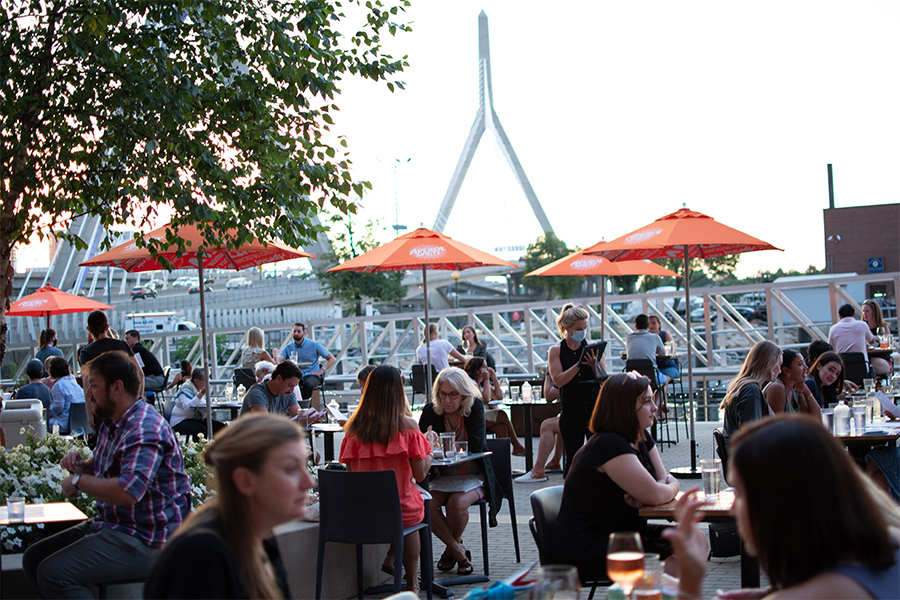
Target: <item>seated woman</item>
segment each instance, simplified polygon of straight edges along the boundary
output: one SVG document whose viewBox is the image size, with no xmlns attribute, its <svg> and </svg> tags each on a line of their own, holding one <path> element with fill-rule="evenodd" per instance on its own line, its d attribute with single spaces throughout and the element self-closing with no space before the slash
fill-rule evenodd
<svg viewBox="0 0 900 600">
<path fill-rule="evenodd" d="M 821 418 L 820 408 L 811 391 L 806 385 L 807 375 L 807 368 L 802 355 L 793 349 L 785 349 L 782 354 L 782 361 L 781 372 L 776 380 L 766 385 L 763 389 L 764 396 L 772 412 L 776 414 L 787 413 L 799 413 L 808 414 L 817 419 Z"/>
<path fill-rule="evenodd" d="M 461 332 L 463 339 L 461 344 L 456 346 L 457 351 L 467 356 L 478 357 L 484 358 L 491 369 L 495 369 L 495 362 L 493 357 L 487 350 L 486 344 L 479 341 L 476 331 L 471 325 L 465 325 Z"/>
<path fill-rule="evenodd" d="M 489 367 L 484 359 L 480 357 L 472 357 L 466 363 L 463 368 L 469 376 L 481 390 L 481 399 L 486 407 L 491 400 L 499 400 L 503 397 L 500 388 L 500 384 L 493 369 Z M 486 412 L 485 421 L 486 431 L 494 434 L 499 438 L 510 439 L 513 447 L 512 454 L 516 456 L 524 456 L 526 451 L 519 439 L 507 414 L 502 410 L 493 410 L 489 412 L 496 415 L 494 419 L 489 420 Z"/>
<path fill-rule="evenodd" d="M 559 428 L 559 416 L 545 419 L 541 424 L 538 450 L 535 460 L 535 466 L 527 473 L 514 479 L 516 483 L 536 483 L 548 480 L 546 470 L 561 470 L 561 465 L 564 449 L 562 437 Z M 544 380 L 545 398 L 548 403 L 552 403 L 559 399 L 559 390 L 553 383 L 548 371 Z"/>
<path fill-rule="evenodd" d="M 291 598 L 286 573 L 272 531 L 275 526 L 305 516 L 308 492 L 315 484 L 307 469 L 307 449 L 300 429 L 284 417 L 266 414 L 252 414 L 240 418 L 222 432 L 203 454 L 203 460 L 215 470 L 214 484 L 218 493 L 194 512 L 164 547 L 145 584 L 144 598 Z"/>
<path fill-rule="evenodd" d="M 772 586 L 771 590 L 743 590 L 720 594 L 719 598 L 840 598 L 845 599 L 900 598 L 900 552 L 898 548 L 898 507 L 864 477 L 840 443 L 816 421 L 794 414 L 760 422 L 741 430 L 731 445 L 729 474 L 735 493 L 733 510 L 746 551 L 757 557 Z M 707 561 L 706 535 L 699 529 L 697 510 L 704 502 L 687 493 L 679 500 L 676 510 L 678 526 L 665 534 L 674 547 L 681 571 L 679 598 L 700 598 Z M 786 502 L 803 510 L 785 510 Z"/>
<path fill-rule="evenodd" d="M 174 374 L 171 382 L 166 386 L 166 390 L 179 387 L 190 379 L 193 369 L 191 364 L 188 360 L 184 359 L 179 362 L 180 370 Z"/>
<path fill-rule="evenodd" d="M 496 515 L 502 499 L 502 492 L 494 476 L 491 462 L 480 459 L 452 467 L 439 467 L 439 475 L 430 482 L 432 528 L 436 536 L 447 545 L 437 565 L 438 569 L 446 572 L 458 565 L 457 574 L 466 575 L 472 573 L 471 554 L 462 543 L 462 536 L 468 522 L 468 508 L 483 497 L 488 501 L 490 527 L 497 526 Z M 455 432 L 455 441 L 467 441 L 469 453 L 485 452 L 484 404 L 480 398 L 481 391 L 463 370 L 452 366 L 440 372 L 433 385 L 434 402 L 424 406 L 419 422 L 419 427 L 433 447 L 439 445 L 439 433 Z M 446 517 L 441 510 L 446 505 Z"/>
<path fill-rule="evenodd" d="M 340 452 L 340 462 L 348 464 L 351 471 L 394 470 L 400 497 L 404 528 L 423 522 L 425 516 L 423 499 L 415 483 L 426 477 L 433 458 L 432 449 L 413 418 L 405 395 L 400 371 L 393 366 L 379 366 L 369 373 L 359 405 L 344 427 L 345 433 Z M 407 590 L 418 593 L 417 563 L 420 552 L 419 531 L 404 537 L 402 562 L 406 572 Z M 382 567 L 392 574 L 394 567 L 392 545 Z"/>
<path fill-rule="evenodd" d="M 54 356 L 50 358 L 48 371 L 53 384 L 51 391 L 51 401 L 48 413 L 48 424 L 52 430 L 52 425 L 58 425 L 60 434 L 69 434 L 69 411 L 76 410 L 85 411 L 84 391 L 70 372 L 67 360 L 61 356 Z"/>
<path fill-rule="evenodd" d="M 427 361 L 427 356 L 430 351 L 431 364 L 439 371 L 449 367 L 449 356 L 461 362 L 466 359 L 464 355 L 459 352 L 447 341 L 438 339 L 438 327 L 434 324 L 429 324 L 427 330 L 429 337 L 423 337 L 422 343 L 416 348 L 416 356 L 419 363 L 424 365 Z M 426 345 L 426 339 L 430 339 L 430 343 Z"/>
<path fill-rule="evenodd" d="M 884 319 L 880 305 L 875 300 L 867 300 L 862 304 L 861 316 L 861 320 L 867 323 L 872 334 L 878 336 L 879 334 L 879 328 L 886 328 L 890 331 Z M 887 375 L 891 373 L 893 369 L 892 363 L 883 358 L 869 356 L 869 362 L 877 375 Z"/>
<path fill-rule="evenodd" d="M 778 346 L 768 341 L 759 341 L 751 348 L 738 374 L 728 387 L 720 409 L 724 410 L 724 436 L 726 444 L 729 444 L 730 437 L 745 424 L 772 414 L 761 390 L 768 383 L 776 379 L 781 370 L 782 352 Z"/>
<path fill-rule="evenodd" d="M 252 327 L 247 331 L 246 338 L 246 347 L 242 350 L 240 366 L 244 368 L 254 368 L 257 363 L 261 361 L 275 362 L 271 355 L 265 349 L 264 333 L 259 327 Z"/>
<path fill-rule="evenodd" d="M 207 420 L 205 414 L 206 400 L 205 396 L 207 389 L 204 368 L 198 367 L 193 370 L 190 380 L 181 386 L 174 398 L 174 404 L 170 419 L 170 425 L 175 432 L 195 438 L 201 434 L 205 437 L 210 437 L 207 427 Z M 220 421 L 212 419 L 213 436 L 227 425 Z"/>
<path fill-rule="evenodd" d="M 829 404 L 837 403 L 844 387 L 843 371 L 844 367 L 842 358 L 838 353 L 828 351 L 820 355 L 809 369 L 809 377 L 806 381 L 806 385 L 821 408 L 827 408 Z"/>
<path fill-rule="evenodd" d="M 673 500 L 679 488 L 678 481 L 666 471 L 652 438 L 646 430 L 652 426 L 657 410 L 649 379 L 633 372 L 613 375 L 603 384 L 590 421 L 592 436 L 576 454 L 566 479 L 558 520 L 553 532 L 552 549 L 555 562 L 577 566 L 582 582 L 606 577 L 606 553 L 609 534 L 618 531 L 636 531 L 641 534 L 645 552 L 659 553 L 663 560 L 672 553 L 669 544 L 660 538 L 663 526 L 648 526 L 646 519 L 639 517 L 638 507 L 645 505 L 659 505 Z"/>
</svg>

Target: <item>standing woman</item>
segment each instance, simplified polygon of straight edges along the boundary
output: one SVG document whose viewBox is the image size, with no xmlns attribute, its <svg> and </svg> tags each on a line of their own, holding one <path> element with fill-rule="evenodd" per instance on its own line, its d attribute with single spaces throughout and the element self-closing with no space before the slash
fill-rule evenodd
<svg viewBox="0 0 900 600">
<path fill-rule="evenodd" d="M 839 401 L 839 395 L 844 391 L 844 368 L 843 361 L 840 355 L 834 352 L 828 351 L 819 356 L 809 369 L 809 377 L 805 383 L 820 406 L 824 408 Z"/>
<path fill-rule="evenodd" d="M 870 299 L 865 301 L 862 306 L 861 317 L 864 322 L 866 322 L 872 334 L 878 336 L 879 328 L 886 328 L 890 331 L 884 319 L 880 305 L 875 301 Z M 887 360 L 883 358 L 870 356 L 869 361 L 874 370 L 877 375 L 885 375 L 891 373 L 893 368 L 891 363 Z"/>
<path fill-rule="evenodd" d="M 806 364 L 801 354 L 794 349 L 784 349 L 782 356 L 782 362 L 781 371 L 776 380 L 766 385 L 763 389 L 764 396 L 773 413 L 777 414 L 786 413 L 800 413 L 807 414 L 817 419 L 821 418 L 820 407 L 806 383 L 808 373 Z"/>
<path fill-rule="evenodd" d="M 464 355 L 484 358 L 490 368 L 495 370 L 495 361 L 491 354 L 487 351 L 486 344 L 479 341 L 476 331 L 471 325 L 465 325 L 461 332 L 463 339 L 463 343 L 456 346 L 456 350 Z"/>
<path fill-rule="evenodd" d="M 559 344 L 550 348 L 548 359 L 550 375 L 555 385 L 559 388 L 561 407 L 559 427 L 564 446 L 564 475 L 567 474 L 576 452 L 583 446 L 586 436 L 590 436 L 588 424 L 592 414 L 599 390 L 599 385 L 595 383 L 598 364 L 604 366 L 602 357 L 599 363 L 595 352 L 585 352 L 589 313 L 584 309 L 568 302 L 563 308 L 557 320 L 557 327 L 562 340 Z"/>
<path fill-rule="evenodd" d="M 464 366 L 465 371 L 481 390 L 481 399 L 486 407 L 491 400 L 502 400 L 502 393 L 500 389 L 500 384 L 493 369 L 488 366 L 484 358 L 475 356 L 469 359 Z M 525 456 L 525 448 L 519 440 L 514 428 L 507 414 L 502 410 L 490 411 L 497 414 L 495 419 L 489 420 L 486 414 L 485 425 L 486 431 L 495 435 L 499 438 L 505 438 L 511 441 L 513 448 L 512 452 L 514 456 Z"/>
<path fill-rule="evenodd" d="M 278 525 L 305 516 L 307 504 L 307 493 L 315 484 L 307 469 L 307 448 L 302 438 L 302 430 L 285 417 L 266 414 L 251 414 L 236 420 L 204 451 L 203 460 L 215 470 L 214 484 L 218 493 L 195 511 L 169 541 L 156 562 L 144 588 L 144 598 L 291 598 L 286 574 L 272 530 Z"/>
<path fill-rule="evenodd" d="M 376 368 L 368 374 L 358 408 L 344 426 L 345 436 L 341 445 L 340 462 L 348 464 L 351 471 L 394 470 L 399 493 L 404 527 L 409 527 L 422 522 L 425 516 L 423 499 L 415 483 L 425 478 L 430 468 L 433 456 L 431 447 L 413 419 L 404 391 L 401 372 L 395 367 L 384 365 Z M 402 562 L 406 572 L 407 590 L 418 593 L 417 563 L 420 552 L 419 532 L 414 532 L 404 537 Z M 394 549 L 392 545 L 382 567 L 392 573 L 394 569 Z"/>
<path fill-rule="evenodd" d="M 582 581 L 606 578 L 606 557 L 609 534 L 618 531 L 635 531 L 641 534 L 645 552 L 659 553 L 663 560 L 671 554 L 671 547 L 661 536 L 665 526 L 648 526 L 647 521 L 639 515 L 639 506 L 663 504 L 674 499 L 679 488 L 678 481 L 667 472 L 652 438 L 646 430 L 652 426 L 657 410 L 649 379 L 634 371 L 612 376 L 604 383 L 590 421 L 592 437 L 576 454 L 565 483 L 558 519 L 553 531 L 552 547 L 555 562 L 577 566 Z"/>
<path fill-rule="evenodd" d="M 453 467 L 440 467 L 438 476 L 430 482 L 432 527 L 435 535 L 447 545 L 436 567 L 445 573 L 458 565 L 457 574 L 464 575 L 472 574 L 471 554 L 462 543 L 462 536 L 468 522 L 468 507 L 484 497 L 489 503 L 489 526 L 496 527 L 496 516 L 502 500 L 502 493 L 493 473 L 492 463 L 482 458 Z M 418 426 L 433 447 L 439 443 L 439 433 L 455 432 L 455 441 L 467 441 L 470 454 L 486 451 L 485 436 L 484 405 L 480 397 L 480 390 L 464 371 L 458 368 L 450 367 L 440 372 L 433 385 L 434 402 L 424 406 Z M 446 517 L 441 509 L 446 505 Z"/>
<path fill-rule="evenodd" d="M 750 350 L 738 374 L 728 387 L 720 408 L 725 411 L 724 420 L 724 437 L 727 446 L 732 435 L 745 424 L 772 414 L 761 389 L 768 383 L 774 381 L 781 372 L 782 352 L 778 346 L 768 341 L 759 341 Z"/>
</svg>

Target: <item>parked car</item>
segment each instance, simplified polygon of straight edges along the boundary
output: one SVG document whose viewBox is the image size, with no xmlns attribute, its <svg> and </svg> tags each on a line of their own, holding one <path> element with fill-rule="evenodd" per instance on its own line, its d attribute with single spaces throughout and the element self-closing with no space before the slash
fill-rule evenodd
<svg viewBox="0 0 900 600">
<path fill-rule="evenodd" d="M 191 277 L 187 276 L 184 276 L 177 278 L 173 284 L 173 287 L 187 287 L 190 285 Z"/>
<path fill-rule="evenodd" d="M 229 280 L 226 284 L 226 289 L 235 289 L 244 288 L 252 286 L 252 281 L 244 277 L 237 277 Z"/>
<path fill-rule="evenodd" d="M 157 297 L 157 292 L 153 287 L 149 286 L 136 286 L 131 291 L 131 298 L 132 300 L 148 298 L 153 298 Z"/>
<path fill-rule="evenodd" d="M 189 294 L 194 294 L 200 292 L 200 287 L 199 283 L 194 283 L 189 288 Z M 213 288 L 210 285 L 206 284 L 204 290 L 206 292 L 213 292 Z"/>
<path fill-rule="evenodd" d="M 157 291 L 166 289 L 167 285 L 165 281 L 161 279 L 153 279 L 147 282 L 146 286 L 151 287 Z"/>
<path fill-rule="evenodd" d="M 744 318 L 748 321 L 759 320 L 766 321 L 766 316 L 765 312 L 758 311 L 754 307 L 750 306 L 735 304 L 731 306 Z M 704 308 L 700 307 L 691 311 L 691 321 L 704 321 Z M 711 320 L 715 320 L 717 317 L 717 311 L 711 308 L 710 315 Z"/>
</svg>

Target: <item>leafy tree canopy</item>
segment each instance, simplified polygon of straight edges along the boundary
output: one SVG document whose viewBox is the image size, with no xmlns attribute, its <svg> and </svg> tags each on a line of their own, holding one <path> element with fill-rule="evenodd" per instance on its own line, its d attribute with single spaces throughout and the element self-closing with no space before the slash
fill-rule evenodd
<svg viewBox="0 0 900 600">
<path fill-rule="evenodd" d="M 321 257 L 321 265 L 316 270 L 318 279 L 328 291 L 330 298 L 353 307 L 357 317 L 362 315 L 362 303 L 365 298 L 394 303 L 399 301 L 406 295 L 407 289 L 402 283 L 404 272 L 367 273 L 352 271 L 327 272 L 327 269 L 363 254 L 379 246 L 376 234 L 386 229 L 370 219 L 362 228 L 357 226 L 349 215 L 333 214 L 326 219 L 328 223 L 327 227 L 334 253 Z"/>
<path fill-rule="evenodd" d="M 538 237 L 536 241 L 528 246 L 525 257 L 525 273 L 530 272 L 566 256 L 572 252 L 561 239 L 557 238 L 554 233 L 547 233 L 543 236 Z M 524 278 L 525 285 L 536 287 L 547 290 L 549 301 L 555 291 L 560 298 L 570 298 L 583 278 L 564 276 L 536 276 Z"/>
</svg>

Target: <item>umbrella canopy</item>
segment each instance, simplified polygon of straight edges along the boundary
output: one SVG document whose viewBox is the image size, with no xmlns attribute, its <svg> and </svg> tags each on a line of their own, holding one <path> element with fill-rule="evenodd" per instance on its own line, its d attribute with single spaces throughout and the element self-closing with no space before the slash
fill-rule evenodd
<svg viewBox="0 0 900 600">
<path fill-rule="evenodd" d="M 179 227 L 176 236 L 189 242 L 190 246 L 179 257 L 174 246 L 165 249 L 154 258 L 147 247 L 139 248 L 135 241 L 129 241 L 80 264 L 80 266 L 107 266 L 121 268 L 129 272 L 137 272 L 167 270 L 157 257 L 164 257 L 171 265 L 172 269 L 199 268 L 196 252 L 189 248 L 196 248 L 204 242 L 203 235 L 196 226 L 187 225 Z M 272 241 L 265 244 L 256 239 L 236 249 L 229 249 L 223 246 L 207 246 L 203 252 L 203 268 L 219 269 L 242 270 L 284 260 L 299 258 L 315 258 L 312 254 L 292 248 L 279 242 Z M 167 225 L 156 229 L 143 236 L 145 240 L 155 239 L 164 241 L 171 226 Z"/>
<path fill-rule="evenodd" d="M 24 297 L 12 303 L 6 314 L 7 316 L 36 317 L 47 316 L 47 328 L 49 329 L 51 315 L 87 312 L 98 310 L 113 309 L 114 307 L 103 303 L 65 292 L 51 286 L 45 286 L 40 288 L 34 293 Z"/>
<path fill-rule="evenodd" d="M 453 239 L 441 233 L 424 228 L 420 228 L 395 239 L 364 254 L 329 269 L 329 271 L 356 271 L 368 273 L 413 270 L 421 269 L 423 277 L 423 294 L 426 331 L 426 363 L 430 365 L 430 338 L 427 334 L 428 321 L 427 270 L 460 270 L 477 267 L 490 266 L 507 266 L 513 268 L 519 268 L 515 264 L 476 249 Z M 431 368 L 426 368 L 426 398 L 429 403 L 431 399 Z"/>
<path fill-rule="evenodd" d="M 682 258 L 684 262 L 685 294 L 686 307 L 690 308 L 690 285 L 689 258 L 712 258 L 754 251 L 779 249 L 763 241 L 715 221 L 712 217 L 690 210 L 686 207 L 660 218 L 648 225 L 609 242 L 601 243 L 586 249 L 585 254 L 597 255 L 614 261 L 661 258 Z M 690 316 L 688 311 L 686 332 L 688 365 L 691 449 L 691 461 L 690 476 L 696 476 L 696 442 L 694 432 L 693 397 L 693 352 L 691 338 Z"/>
<path fill-rule="evenodd" d="M 223 246 L 207 245 L 202 234 L 196 226 L 184 225 L 175 230 L 176 236 L 190 242 L 193 249 L 205 244 L 201 261 L 196 250 L 187 249 L 179 257 L 174 246 L 165 249 L 158 254 L 169 262 L 172 268 L 197 268 L 200 283 L 201 327 L 201 343 L 206 381 L 210 381 L 209 373 L 206 328 L 204 268 L 240 270 L 289 259 L 300 258 L 315 258 L 312 254 L 275 242 L 263 243 L 255 238 L 237 249 L 229 249 Z M 78 266 L 105 266 L 121 268 L 129 272 L 168 270 L 150 252 L 148 248 L 141 248 L 132 240 L 84 262 Z M 144 235 L 144 239 L 165 240 L 172 225 L 166 225 Z M 205 394 L 207 407 L 207 431 L 211 432 L 211 394 Z"/>
</svg>

